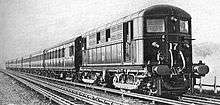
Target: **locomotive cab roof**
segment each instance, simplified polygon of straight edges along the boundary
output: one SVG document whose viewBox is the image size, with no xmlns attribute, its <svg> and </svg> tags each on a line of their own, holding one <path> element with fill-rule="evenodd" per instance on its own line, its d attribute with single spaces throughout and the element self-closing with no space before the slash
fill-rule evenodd
<svg viewBox="0 0 220 105">
<path fill-rule="evenodd" d="M 174 6 L 168 5 L 154 5 L 156 6 L 152 6 L 150 7 L 145 9 L 144 12 L 144 16 L 155 16 L 159 15 L 170 16 L 175 16 L 184 18 L 191 19 L 191 18 L 190 14 L 185 11 L 184 10 Z"/>
</svg>

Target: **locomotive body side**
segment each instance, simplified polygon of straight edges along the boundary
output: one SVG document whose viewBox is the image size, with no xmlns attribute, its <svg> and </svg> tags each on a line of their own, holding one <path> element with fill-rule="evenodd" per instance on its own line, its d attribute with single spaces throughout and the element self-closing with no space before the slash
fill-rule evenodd
<svg viewBox="0 0 220 105">
<path fill-rule="evenodd" d="M 139 72 L 140 74 L 144 72 L 143 65 L 144 67 L 143 56 L 143 40 L 139 40 L 143 38 L 143 17 L 140 15 L 143 10 L 126 17 L 125 17 L 114 22 L 86 33 L 81 37 L 83 37 L 82 46 L 82 67 L 80 67 L 80 71 L 82 76 L 82 81 L 89 83 L 96 83 L 104 85 L 108 85 L 113 86 L 120 87 L 124 84 L 114 82 L 114 78 L 118 73 L 125 72 L 129 72 L 133 73 L 131 77 L 133 79 L 133 74 Z M 137 88 L 138 85 L 128 84 L 127 88 Z M 139 81 L 134 81 L 137 83 Z"/>
</svg>

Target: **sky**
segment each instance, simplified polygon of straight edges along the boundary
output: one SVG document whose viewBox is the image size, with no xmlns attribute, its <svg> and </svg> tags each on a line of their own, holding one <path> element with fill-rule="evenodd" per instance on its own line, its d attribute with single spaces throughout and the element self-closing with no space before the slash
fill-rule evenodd
<svg viewBox="0 0 220 105">
<path fill-rule="evenodd" d="M 192 17 L 192 34 L 195 39 L 194 43 L 210 42 L 219 43 L 220 35 L 217 34 L 220 33 L 220 8 L 219 10 L 220 0 L 153 0 L 0 0 L 0 63 L 0 67 L 3 67 L 5 61 L 12 58 L 17 58 L 15 57 L 26 55 L 44 48 L 47 48 L 63 41 L 70 39 L 83 33 L 91 29 L 112 21 L 135 12 L 153 5 L 162 4 L 167 4 L 176 6 L 181 8 L 188 12 Z"/>
</svg>

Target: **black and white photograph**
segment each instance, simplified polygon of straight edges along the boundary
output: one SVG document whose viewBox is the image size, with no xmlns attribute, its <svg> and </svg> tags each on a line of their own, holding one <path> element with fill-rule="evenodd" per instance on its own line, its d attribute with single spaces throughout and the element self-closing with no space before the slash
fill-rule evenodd
<svg viewBox="0 0 220 105">
<path fill-rule="evenodd" d="M 0 0 L 0 105 L 220 105 L 220 0 Z"/>
</svg>

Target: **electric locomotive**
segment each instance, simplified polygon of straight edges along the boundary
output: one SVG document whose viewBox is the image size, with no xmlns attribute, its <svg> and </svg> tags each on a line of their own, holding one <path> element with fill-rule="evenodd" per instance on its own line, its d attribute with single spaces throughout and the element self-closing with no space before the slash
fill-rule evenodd
<svg viewBox="0 0 220 105">
<path fill-rule="evenodd" d="M 52 47 L 47 49 L 42 50 L 35 54 L 30 54 L 30 56 L 22 57 L 21 60 L 14 60 L 6 62 L 6 68 L 13 69 L 13 70 L 18 69 L 25 72 L 38 74 L 50 77 L 54 77 L 62 79 L 70 79 L 74 81 L 122 89 L 141 92 L 145 94 L 152 95 L 175 94 L 181 94 L 194 87 L 195 79 L 206 75 L 209 70 L 208 66 L 201 63 L 195 64 L 192 63 L 192 47 L 191 16 L 186 12 L 180 8 L 168 5 L 156 5 L 137 12 L 113 22 L 87 32 L 77 37 Z"/>
<path fill-rule="evenodd" d="M 197 65 L 200 70 L 193 71 L 192 54 L 192 46 L 191 23 L 191 16 L 186 12 L 180 8 L 168 5 L 156 5 L 140 11 L 126 17 L 120 19 L 103 27 L 90 31 L 84 35 L 82 44 L 83 60 L 80 70 L 82 77 L 82 81 L 88 83 L 94 83 L 104 85 L 113 85 L 113 87 L 129 90 L 141 90 L 145 92 L 145 94 L 152 94 L 161 95 L 164 93 L 182 93 L 186 91 L 191 87 L 192 81 L 194 78 L 194 72 L 197 72 L 198 76 L 199 77 L 208 73 L 208 66 L 204 65 Z"/>
</svg>

